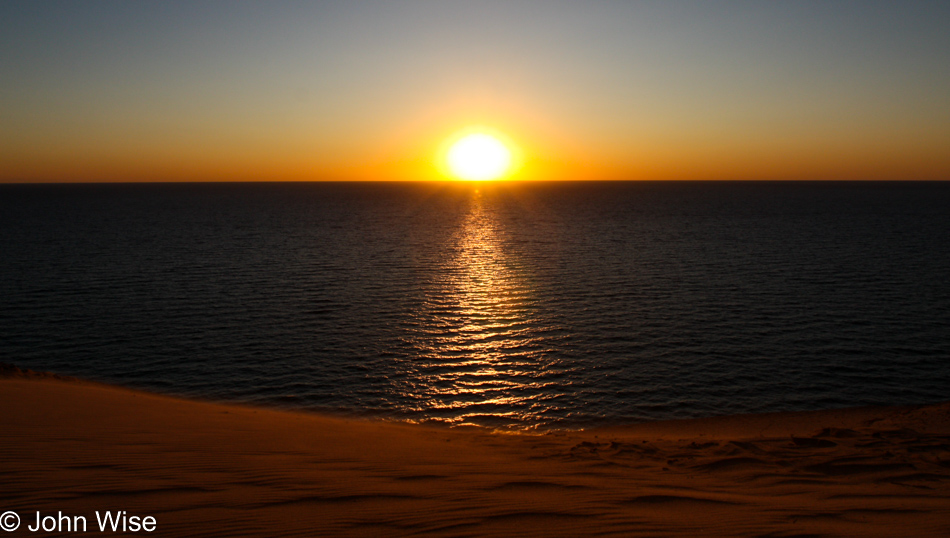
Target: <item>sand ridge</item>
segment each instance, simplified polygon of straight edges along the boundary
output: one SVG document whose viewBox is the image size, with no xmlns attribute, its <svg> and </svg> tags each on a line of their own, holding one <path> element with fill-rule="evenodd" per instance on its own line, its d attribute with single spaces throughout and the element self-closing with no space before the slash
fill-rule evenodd
<svg viewBox="0 0 950 538">
<path fill-rule="evenodd" d="M 15 510 L 27 525 L 37 512 L 91 515 L 97 510 L 121 510 L 158 519 L 155 535 L 174 536 L 834 536 L 950 536 L 950 404 L 729 417 L 539 435 L 499 434 L 473 428 L 455 429 L 357 420 L 178 399 L 102 385 L 23 375 L 1 379 L 0 511 Z M 10 536 L 37 534 L 20 529 Z"/>
</svg>

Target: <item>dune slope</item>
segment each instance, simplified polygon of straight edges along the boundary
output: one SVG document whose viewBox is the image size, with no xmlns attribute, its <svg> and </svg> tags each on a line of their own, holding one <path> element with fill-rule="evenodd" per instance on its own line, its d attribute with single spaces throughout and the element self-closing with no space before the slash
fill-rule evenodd
<svg viewBox="0 0 950 538">
<path fill-rule="evenodd" d="M 84 515 L 95 532 L 95 512 L 124 510 L 130 515 L 155 517 L 158 528 L 149 535 L 186 536 L 556 536 L 603 535 L 634 536 L 950 536 L 950 405 L 743 416 L 646 424 L 603 430 L 526 435 L 342 419 L 309 414 L 183 400 L 90 383 L 19 374 L 0 379 L 0 470 L 0 511 L 16 510 L 23 525 L 10 536 L 34 534 L 25 529 L 40 515 Z"/>
</svg>

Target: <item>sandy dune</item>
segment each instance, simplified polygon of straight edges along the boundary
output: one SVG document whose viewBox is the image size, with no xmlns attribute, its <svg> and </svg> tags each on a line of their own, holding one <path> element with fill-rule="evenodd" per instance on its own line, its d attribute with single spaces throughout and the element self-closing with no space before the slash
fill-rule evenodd
<svg viewBox="0 0 950 538">
<path fill-rule="evenodd" d="M 520 435 L 339 419 L 315 415 L 188 401 L 89 383 L 8 372 L 0 382 L 0 511 L 15 510 L 23 525 L 9 536 L 56 534 L 27 531 L 37 514 L 87 517 L 89 533 L 99 534 L 94 512 L 125 510 L 128 515 L 154 516 L 158 528 L 149 535 L 178 536 L 487 536 L 609 535 L 626 536 L 950 536 L 950 405 L 744 416 L 647 424 L 598 431 Z"/>
</svg>

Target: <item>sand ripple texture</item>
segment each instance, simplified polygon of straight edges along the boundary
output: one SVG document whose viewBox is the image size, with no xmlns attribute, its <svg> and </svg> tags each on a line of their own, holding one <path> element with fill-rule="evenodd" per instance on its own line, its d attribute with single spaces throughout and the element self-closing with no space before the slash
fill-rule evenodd
<svg viewBox="0 0 950 538">
<path fill-rule="evenodd" d="M 739 413 L 942 401 L 950 391 L 950 186 L 946 183 L 621 183 L 516 184 L 388 183 L 0 186 L 0 353 L 6 363 L 182 395 L 408 420 L 520 429 L 585 426 Z"/>
</svg>

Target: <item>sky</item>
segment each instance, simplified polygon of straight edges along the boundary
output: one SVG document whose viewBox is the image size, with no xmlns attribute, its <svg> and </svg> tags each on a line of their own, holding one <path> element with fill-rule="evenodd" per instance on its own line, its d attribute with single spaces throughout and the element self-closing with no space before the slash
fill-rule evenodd
<svg viewBox="0 0 950 538">
<path fill-rule="evenodd" d="M 423 180 L 444 178 L 439 166 L 446 140 L 467 129 L 482 127 L 504 135 L 520 156 L 517 180 L 950 179 L 950 2 L 854 0 L 745 1 L 474 0 L 298 1 L 0 1 L 0 182 Z"/>
</svg>

